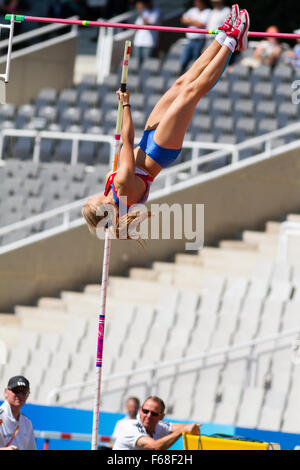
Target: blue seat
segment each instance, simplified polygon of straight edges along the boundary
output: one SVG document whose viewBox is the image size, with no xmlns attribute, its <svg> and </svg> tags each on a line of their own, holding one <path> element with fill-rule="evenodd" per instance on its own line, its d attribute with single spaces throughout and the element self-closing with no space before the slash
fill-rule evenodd
<svg viewBox="0 0 300 470">
<path fill-rule="evenodd" d="M 242 99 L 233 102 L 233 110 L 234 116 L 236 120 L 245 117 L 253 117 L 255 108 L 254 101 L 249 99 Z"/>
<path fill-rule="evenodd" d="M 236 82 L 245 81 L 249 81 L 249 76 L 251 75 L 251 71 L 250 68 L 245 66 L 241 64 L 235 64 L 237 65 L 233 65 L 231 73 L 229 75 L 229 79 L 232 83 Z"/>
<path fill-rule="evenodd" d="M 80 122 L 81 116 L 81 110 L 80 108 L 73 106 L 75 107 L 69 107 L 62 110 L 59 120 L 59 124 L 64 128 L 73 124 L 77 124 Z"/>
<path fill-rule="evenodd" d="M 163 94 L 158 93 L 155 93 L 147 95 L 146 100 L 145 109 L 147 116 L 148 114 L 149 116 L 153 109 L 160 99 L 162 95 Z"/>
<path fill-rule="evenodd" d="M 98 91 L 92 90 L 86 90 L 81 93 L 77 104 L 81 109 L 86 110 L 93 108 L 98 108 L 100 105 L 100 94 Z"/>
<path fill-rule="evenodd" d="M 180 74 L 181 66 L 180 61 L 172 59 L 173 58 L 168 59 L 168 57 L 163 63 L 162 65 L 161 72 L 160 72 L 165 79 L 165 81 L 169 80 L 172 77 L 176 79 Z"/>
<path fill-rule="evenodd" d="M 149 76 L 156 76 L 160 74 L 161 66 L 161 61 L 157 58 L 147 58 L 143 63 L 140 72 L 140 78 L 142 84 Z M 131 68 L 131 63 L 130 66 Z"/>
<path fill-rule="evenodd" d="M 274 97 L 275 101 L 278 106 L 282 103 L 285 102 L 289 102 L 291 99 L 292 94 L 293 90 L 291 87 L 291 84 L 285 83 L 279 83 L 275 88 L 275 92 Z"/>
<path fill-rule="evenodd" d="M 93 126 L 100 126 L 102 122 L 103 116 L 102 111 L 99 109 L 91 108 L 93 109 L 87 109 L 84 113 L 82 118 L 82 122 L 84 129 L 86 129 Z"/>
<path fill-rule="evenodd" d="M 286 103 L 284 102 L 280 104 L 278 108 L 277 119 L 280 127 L 283 127 L 287 125 L 287 123 L 292 122 L 297 122 L 299 119 L 299 113 L 297 108 L 298 107 L 291 103 Z"/>
<path fill-rule="evenodd" d="M 24 128 L 29 121 L 36 115 L 37 108 L 36 107 L 32 105 L 26 104 L 27 105 L 22 105 L 18 110 L 15 119 L 15 123 L 17 128 Z"/>
<path fill-rule="evenodd" d="M 259 135 L 260 135 L 274 131 L 276 131 L 278 128 L 279 127 L 276 119 L 262 119 L 258 124 L 258 129 L 257 131 Z"/>
<path fill-rule="evenodd" d="M 249 99 L 251 98 L 251 94 L 252 88 L 251 83 L 248 81 L 237 81 L 232 84 L 231 94 L 231 98 L 235 101 L 242 99 Z"/>
<path fill-rule="evenodd" d="M 210 131 L 212 127 L 212 120 L 210 116 L 208 115 L 200 115 L 198 114 L 194 116 L 190 125 L 189 128 L 190 133 L 191 133 L 193 137 L 202 132 L 206 133 Z"/>
<path fill-rule="evenodd" d="M 221 116 L 221 117 L 216 118 L 213 123 L 213 130 L 215 138 L 218 139 L 223 135 L 226 134 L 233 134 L 234 130 L 234 118 L 230 117 Z"/>
<path fill-rule="evenodd" d="M 38 108 L 55 104 L 57 97 L 57 90 L 53 88 L 46 88 L 41 90 L 36 100 L 35 99 L 35 104 Z"/>
<path fill-rule="evenodd" d="M 251 78 L 251 82 L 254 87 L 257 83 L 261 83 L 270 82 L 272 74 L 271 67 L 267 65 L 262 65 L 252 70 Z"/>
<path fill-rule="evenodd" d="M 76 86 L 78 93 L 80 94 L 84 91 L 90 90 L 94 90 L 96 87 L 96 76 L 94 75 L 85 75 L 81 80 Z"/>
<path fill-rule="evenodd" d="M 209 113 L 211 108 L 211 96 L 203 96 L 200 100 L 198 104 L 197 103 L 196 113 Z"/>
<path fill-rule="evenodd" d="M 54 159 L 57 161 L 63 162 L 70 163 L 71 159 L 72 147 L 72 141 L 70 140 L 63 140 L 59 141 L 55 149 L 54 155 Z"/>
<path fill-rule="evenodd" d="M 143 86 L 143 90 L 146 96 L 148 97 L 152 95 L 153 94 L 158 94 L 162 95 L 164 91 L 165 79 L 163 76 L 159 76 L 155 77 L 148 77 L 142 85 Z"/>
<path fill-rule="evenodd" d="M 240 118 L 236 123 L 236 125 L 235 134 L 239 142 L 240 142 L 253 136 L 256 134 L 256 120 L 253 118 Z"/>
<path fill-rule="evenodd" d="M 223 76 L 222 78 L 209 92 L 209 94 L 215 95 L 214 96 L 215 99 L 226 98 L 229 96 L 230 92 L 230 83 L 227 81 L 223 79 Z"/>
<path fill-rule="evenodd" d="M 255 116 L 258 121 L 265 118 L 275 118 L 276 114 L 276 111 L 277 107 L 275 102 L 273 101 L 265 101 L 263 100 L 258 102 L 256 108 L 255 112 Z"/>
<path fill-rule="evenodd" d="M 38 112 L 38 116 L 43 117 L 47 119 L 48 123 L 53 122 L 55 122 L 57 118 L 57 110 L 55 106 L 51 106 L 47 105 L 49 106 L 43 106 L 39 108 Z"/>
<path fill-rule="evenodd" d="M 286 83 L 290 85 L 293 80 L 293 70 L 290 66 L 282 64 L 278 64 L 274 69 L 273 71 L 272 80 L 275 86 L 277 86 L 282 83 Z"/>
<path fill-rule="evenodd" d="M 254 84 L 252 96 L 255 102 L 257 103 L 261 101 L 262 100 L 267 100 L 271 101 L 273 98 L 273 84 L 270 82 L 260 82 L 255 85 Z"/>
<path fill-rule="evenodd" d="M 13 153 L 14 158 L 22 160 L 26 160 L 32 159 L 33 153 L 33 151 L 34 139 L 30 137 L 17 137 L 15 143 Z"/>
<path fill-rule="evenodd" d="M 16 110 L 16 106 L 12 104 L 10 104 L 6 103 L 8 104 L 1 104 L 0 107 L 0 121 L 10 120 L 13 121 L 15 116 Z"/>
<path fill-rule="evenodd" d="M 43 162 L 49 162 L 52 160 L 55 146 L 55 142 L 54 139 L 43 139 L 41 140 L 40 153 L 40 161 Z"/>
<path fill-rule="evenodd" d="M 212 104 L 211 109 L 213 117 L 218 117 L 216 116 L 224 115 L 229 116 L 232 112 L 232 103 L 230 99 L 226 98 L 224 99 L 220 98 L 212 101 Z"/>
<path fill-rule="evenodd" d="M 102 93 L 104 97 L 106 93 L 115 91 L 119 88 L 120 84 L 120 78 L 119 74 L 115 73 L 117 74 L 111 74 L 105 78 L 102 84 L 101 85 L 101 93 Z"/>
<path fill-rule="evenodd" d="M 98 147 L 97 143 L 93 142 L 84 141 L 80 142 L 79 147 L 78 162 L 87 165 L 92 165 L 94 164 L 97 153 L 97 149 Z"/>
</svg>

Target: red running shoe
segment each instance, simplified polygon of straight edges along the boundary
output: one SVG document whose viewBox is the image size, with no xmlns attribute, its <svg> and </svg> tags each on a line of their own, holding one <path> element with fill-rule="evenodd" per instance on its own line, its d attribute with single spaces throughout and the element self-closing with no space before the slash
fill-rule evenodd
<svg viewBox="0 0 300 470">
<path fill-rule="evenodd" d="M 230 14 L 227 17 L 223 25 L 218 28 L 218 30 L 221 30 L 225 32 L 230 30 L 236 21 L 239 15 L 239 7 L 237 4 L 233 4 L 235 5 L 232 5 Z"/>
<path fill-rule="evenodd" d="M 233 37 L 237 40 L 237 44 L 236 51 L 243 51 L 247 49 L 248 43 L 248 34 L 250 23 L 249 15 L 246 9 L 241 10 L 237 19 L 234 24 L 230 30 L 226 32 L 226 35 Z"/>
</svg>

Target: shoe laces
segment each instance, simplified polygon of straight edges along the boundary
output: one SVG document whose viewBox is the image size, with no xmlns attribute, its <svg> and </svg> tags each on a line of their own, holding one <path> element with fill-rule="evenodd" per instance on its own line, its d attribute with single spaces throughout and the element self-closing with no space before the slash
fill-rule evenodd
<svg viewBox="0 0 300 470">
<path fill-rule="evenodd" d="M 242 21 L 240 15 L 236 20 L 235 24 L 234 25 L 235 28 L 237 28 L 241 25 Z"/>
</svg>

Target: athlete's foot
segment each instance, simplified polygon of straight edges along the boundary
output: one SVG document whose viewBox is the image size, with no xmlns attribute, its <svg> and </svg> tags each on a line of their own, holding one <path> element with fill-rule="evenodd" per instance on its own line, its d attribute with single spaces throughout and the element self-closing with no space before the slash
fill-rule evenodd
<svg viewBox="0 0 300 470">
<path fill-rule="evenodd" d="M 233 4 L 235 5 L 232 5 L 230 14 L 227 17 L 223 25 L 218 28 L 218 30 L 221 30 L 225 32 L 230 30 L 236 21 L 239 15 L 239 7 L 237 4 Z"/>
<path fill-rule="evenodd" d="M 248 43 L 248 34 L 250 23 L 249 15 L 246 9 L 240 10 L 240 12 L 238 17 L 230 30 L 228 30 L 225 34 L 236 39 L 237 43 L 236 51 L 243 51 L 247 49 Z"/>
</svg>

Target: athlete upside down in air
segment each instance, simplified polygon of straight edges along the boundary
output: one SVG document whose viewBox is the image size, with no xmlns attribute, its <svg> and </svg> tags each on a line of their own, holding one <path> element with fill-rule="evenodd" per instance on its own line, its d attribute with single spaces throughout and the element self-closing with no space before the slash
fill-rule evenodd
<svg viewBox="0 0 300 470">
<path fill-rule="evenodd" d="M 112 204 L 116 210 L 120 211 L 122 204 L 120 200 L 121 196 L 127 196 L 127 208 L 125 205 L 125 216 L 130 207 L 138 203 L 145 203 L 148 197 L 151 184 L 155 177 L 175 160 L 180 153 L 185 134 L 193 117 L 194 112 L 198 102 L 218 81 L 226 67 L 234 51 L 245 50 L 248 44 L 249 16 L 246 10 L 239 11 L 239 7 L 235 4 L 223 25 L 219 28 L 220 32 L 212 43 L 197 60 L 186 73 L 179 77 L 171 87 L 161 98 L 155 106 L 146 123 L 143 136 L 138 146 L 134 149 L 134 125 L 132 119 L 130 107 L 130 92 L 117 91 L 118 96 L 123 105 L 124 110 L 122 136 L 123 145 L 120 154 L 120 164 L 117 172 L 111 172 L 106 175 L 106 185 L 104 193 L 89 198 L 82 210 L 90 232 L 96 233 L 97 224 L 103 219 L 104 215 L 97 215 L 98 209 L 103 205 Z"/>
</svg>

